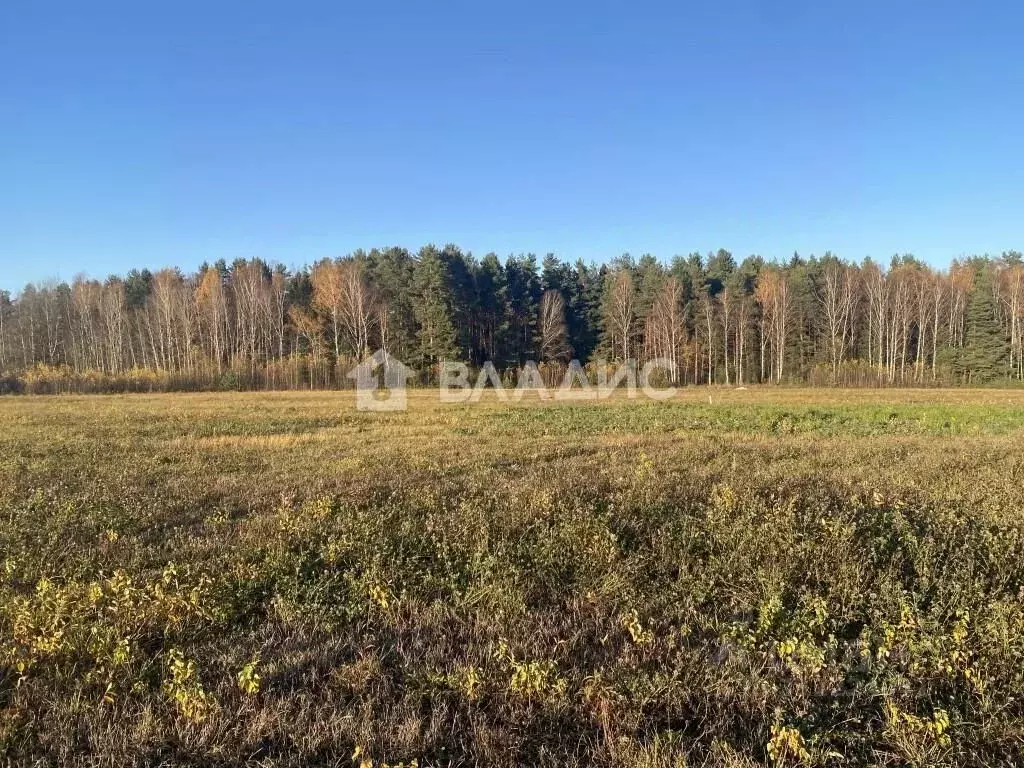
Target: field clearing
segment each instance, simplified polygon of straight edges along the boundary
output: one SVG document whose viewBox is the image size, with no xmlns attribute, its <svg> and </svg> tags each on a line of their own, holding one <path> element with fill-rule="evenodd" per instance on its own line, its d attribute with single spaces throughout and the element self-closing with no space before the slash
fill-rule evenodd
<svg viewBox="0 0 1024 768">
<path fill-rule="evenodd" d="M 434 391 L 411 391 L 408 413 L 357 413 L 352 392 L 193 394 L 0 398 L 0 755 L 16 762 L 101 764 L 406 765 L 799 765 L 1014 765 L 1024 758 L 1024 390 L 816 390 L 688 388 L 670 402 L 633 401 L 440 404 Z"/>
</svg>

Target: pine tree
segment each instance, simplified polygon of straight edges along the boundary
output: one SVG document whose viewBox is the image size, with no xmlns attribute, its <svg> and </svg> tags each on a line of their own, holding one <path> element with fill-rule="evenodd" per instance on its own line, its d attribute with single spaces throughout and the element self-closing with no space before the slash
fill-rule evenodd
<svg viewBox="0 0 1024 768">
<path fill-rule="evenodd" d="M 413 256 L 404 248 L 392 247 L 382 250 L 373 249 L 368 256 L 368 270 L 386 313 L 386 338 L 382 340 L 388 351 L 403 360 L 413 357 L 416 346 L 416 317 L 413 306 L 413 278 L 416 262 Z"/>
<path fill-rule="evenodd" d="M 636 265 L 637 282 L 636 313 L 641 328 L 657 297 L 660 293 L 665 283 L 666 275 L 664 267 L 651 254 L 643 254 Z"/>
<path fill-rule="evenodd" d="M 570 265 L 561 261 L 552 253 L 548 253 L 542 261 L 541 278 L 541 289 L 545 292 L 552 289 L 560 291 L 564 299 L 568 299 L 570 287 L 573 277 L 573 272 Z"/>
<path fill-rule="evenodd" d="M 436 367 L 442 360 L 455 360 L 457 351 L 455 328 L 452 319 L 452 295 L 445 263 L 437 249 L 431 245 L 421 249 L 413 275 L 414 312 L 418 326 L 415 362 L 422 371 L 436 371 Z"/>
<path fill-rule="evenodd" d="M 450 316 L 455 333 L 456 359 L 463 360 L 470 360 L 475 334 L 474 319 L 475 321 L 474 305 L 476 301 L 476 289 L 473 277 L 476 264 L 471 254 L 465 253 L 456 245 L 448 244 L 440 252 L 451 297 L 450 306 Z"/>
<path fill-rule="evenodd" d="M 575 285 L 571 295 L 568 323 L 569 329 L 569 342 L 577 358 L 584 361 L 592 359 L 603 332 L 602 301 L 604 290 L 604 282 L 607 271 L 606 267 L 587 266 L 580 259 L 575 266 Z"/>
<path fill-rule="evenodd" d="M 476 294 L 474 323 L 476 330 L 471 362 L 480 365 L 485 362 L 494 360 L 506 343 L 507 331 L 507 292 L 504 268 L 494 252 L 486 254 L 474 270 L 474 281 Z"/>
<path fill-rule="evenodd" d="M 505 364 L 519 365 L 534 357 L 534 331 L 536 327 L 541 290 L 541 282 L 537 272 L 537 262 L 534 253 L 525 256 L 509 257 L 505 266 L 507 293 L 507 322 L 508 328 Z"/>
<path fill-rule="evenodd" d="M 978 266 L 973 288 L 969 297 L 966 312 L 966 335 L 961 357 L 961 370 L 968 384 L 975 384 L 989 382 L 1008 374 L 1009 345 L 997 318 L 991 271 L 987 266 Z"/>
</svg>

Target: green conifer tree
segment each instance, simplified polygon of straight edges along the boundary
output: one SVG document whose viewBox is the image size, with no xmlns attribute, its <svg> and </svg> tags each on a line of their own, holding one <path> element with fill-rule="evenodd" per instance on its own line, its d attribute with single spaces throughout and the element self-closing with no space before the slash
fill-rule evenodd
<svg viewBox="0 0 1024 768">
<path fill-rule="evenodd" d="M 961 370 L 968 384 L 978 384 L 993 381 L 1007 374 L 1009 345 L 997 318 L 991 271 L 987 266 L 979 266 L 973 289 L 969 297 L 966 312 L 966 325 L 965 344 L 961 357 Z"/>
<path fill-rule="evenodd" d="M 418 326 L 415 362 L 422 371 L 435 375 L 437 364 L 444 360 L 455 360 L 457 356 L 457 337 L 452 318 L 452 294 L 445 261 L 434 246 L 425 246 L 420 252 L 413 276 L 414 312 Z"/>
</svg>

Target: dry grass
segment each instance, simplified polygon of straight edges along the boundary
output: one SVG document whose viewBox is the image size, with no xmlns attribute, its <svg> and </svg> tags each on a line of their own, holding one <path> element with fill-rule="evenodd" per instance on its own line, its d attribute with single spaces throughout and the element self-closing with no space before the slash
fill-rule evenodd
<svg viewBox="0 0 1024 768">
<path fill-rule="evenodd" d="M 358 414 L 349 393 L 193 394 L 0 399 L 0 754 L 17 763 L 343 765 L 419 760 L 419 765 L 1012 765 L 1022 759 L 1024 666 L 1024 532 L 1018 513 L 1024 504 L 1024 391 L 750 389 L 687 389 L 671 402 L 544 403 L 440 405 L 434 392 L 414 392 L 407 414 Z"/>
</svg>

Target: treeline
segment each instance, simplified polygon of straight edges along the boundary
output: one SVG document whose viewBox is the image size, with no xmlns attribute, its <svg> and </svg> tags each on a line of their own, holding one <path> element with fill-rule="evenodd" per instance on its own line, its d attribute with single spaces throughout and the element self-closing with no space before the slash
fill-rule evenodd
<svg viewBox="0 0 1024 768">
<path fill-rule="evenodd" d="M 490 360 L 510 378 L 528 360 L 542 361 L 554 376 L 572 358 L 593 362 L 668 358 L 676 364 L 676 384 L 786 382 L 849 386 L 968 385 L 1024 379 L 1024 262 L 1017 252 L 954 261 L 948 270 L 935 270 L 909 255 L 894 257 L 889 265 L 847 262 L 829 254 L 779 263 L 752 256 L 739 262 L 727 251 L 676 257 L 667 265 L 650 256 L 622 256 L 605 265 L 563 262 L 551 255 L 476 258 L 454 246 L 427 246 L 414 253 L 402 248 L 362 251 L 293 272 L 257 259 L 204 265 L 192 275 L 175 268 L 132 271 L 125 276 L 29 284 L 16 297 L 0 291 L 0 391 L 118 391 L 163 389 L 344 387 L 350 365 L 381 347 L 418 370 L 424 382 L 431 380 L 441 360 L 459 360 L 478 366 Z"/>
</svg>

